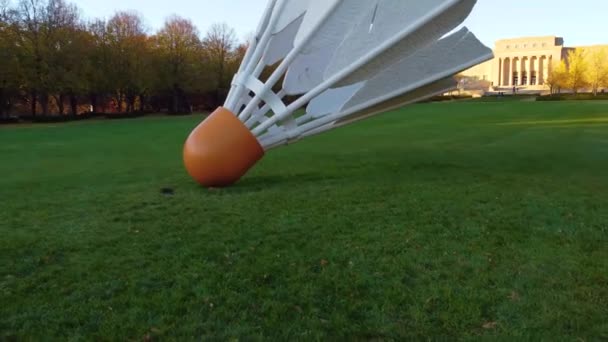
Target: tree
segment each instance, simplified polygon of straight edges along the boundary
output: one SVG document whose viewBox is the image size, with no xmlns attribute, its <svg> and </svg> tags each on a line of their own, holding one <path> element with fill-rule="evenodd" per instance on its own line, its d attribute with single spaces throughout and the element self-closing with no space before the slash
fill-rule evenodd
<svg viewBox="0 0 608 342">
<path fill-rule="evenodd" d="M 108 96 L 112 93 L 114 88 L 111 81 L 111 75 L 112 55 L 107 30 L 107 22 L 97 19 L 88 24 L 87 30 L 88 36 L 88 45 L 86 58 L 88 62 L 85 69 L 86 89 L 89 98 L 89 102 L 93 113 L 106 112 L 105 104 Z"/>
<path fill-rule="evenodd" d="M 590 51 L 588 55 L 589 61 L 589 67 L 587 71 L 587 78 L 592 89 L 594 95 L 597 95 L 598 91 L 601 87 L 608 86 L 608 50 L 602 47 Z"/>
<path fill-rule="evenodd" d="M 562 89 L 568 87 L 568 80 L 569 76 L 568 73 L 568 69 L 564 61 L 554 63 L 551 69 L 551 71 L 546 81 L 546 82 L 550 89 L 551 94 L 560 93 Z"/>
<path fill-rule="evenodd" d="M 64 96 L 69 93 L 72 104 L 75 96 L 74 86 L 80 79 L 77 70 L 83 61 L 75 52 L 80 44 L 80 37 L 83 29 L 80 24 L 79 11 L 77 7 L 62 0 L 20 0 L 17 13 L 18 17 L 19 30 L 17 42 L 19 49 L 18 55 L 23 71 L 23 84 L 30 94 L 31 115 L 36 115 L 38 103 L 44 116 L 49 113 L 49 98 L 53 95 L 60 113 L 64 112 Z M 73 104 L 71 111 L 75 111 Z"/>
<path fill-rule="evenodd" d="M 19 64 L 17 53 L 17 38 L 18 28 L 15 19 L 15 11 L 9 5 L 8 0 L 0 0 L 0 92 L 0 118 L 9 115 L 13 103 L 13 99 L 17 93 L 20 81 Z"/>
<path fill-rule="evenodd" d="M 8 20 L 10 16 L 10 4 L 8 0 L 0 0 L 0 23 L 5 24 Z"/>
<path fill-rule="evenodd" d="M 203 47 L 207 62 L 214 76 L 214 87 L 216 90 L 215 97 L 216 105 L 219 105 L 224 99 L 227 94 L 230 82 L 229 73 L 229 68 L 230 62 L 233 57 L 233 49 L 236 43 L 235 31 L 226 24 L 213 24 L 203 41 Z"/>
<path fill-rule="evenodd" d="M 163 66 L 161 70 L 159 90 L 164 91 L 168 91 L 171 95 L 169 111 L 173 113 L 187 113 L 191 112 L 191 107 L 186 94 L 194 90 L 198 79 L 197 74 L 197 65 L 201 59 L 202 46 L 198 34 L 198 30 L 190 20 L 185 19 L 175 16 L 167 19 L 164 26 L 155 37 L 156 45 L 162 60 L 160 62 Z"/>
<path fill-rule="evenodd" d="M 583 88 L 588 85 L 587 79 L 586 77 L 589 69 L 585 54 L 586 54 L 585 50 L 581 48 L 577 48 L 568 52 L 568 56 L 567 60 L 568 64 L 568 76 L 567 87 L 577 94 L 581 88 Z"/>
<path fill-rule="evenodd" d="M 47 12 L 49 29 L 47 38 L 48 48 L 50 90 L 58 108 L 59 114 L 63 115 L 66 97 L 69 101 L 71 114 L 77 116 L 77 96 L 83 92 L 85 87 L 86 49 L 87 34 L 84 26 L 81 22 L 79 11 L 77 7 L 62 0 L 49 0 Z"/>
<path fill-rule="evenodd" d="M 20 29 L 19 40 L 19 57 L 24 69 L 24 85 L 28 90 L 30 94 L 31 115 L 37 115 L 37 103 L 40 102 L 43 114 L 48 114 L 48 90 L 49 86 L 48 71 L 48 55 L 46 49 L 47 44 L 45 40 L 47 35 L 46 31 L 48 27 L 45 23 L 47 6 L 44 0 L 20 0 L 18 10 L 18 17 Z"/>
<path fill-rule="evenodd" d="M 138 97 L 140 101 L 140 109 L 142 109 L 145 95 L 151 82 L 150 59 L 151 55 L 149 40 L 143 26 L 143 19 L 135 13 L 123 12 L 118 12 L 108 21 L 106 29 L 107 43 L 110 50 L 110 61 L 111 67 L 109 75 L 115 87 L 114 91 L 115 99 L 119 112 L 122 112 L 123 104 L 127 105 L 127 112 L 135 112 L 135 104 Z"/>
<path fill-rule="evenodd" d="M 84 24 L 79 9 L 68 0 L 14 0 L 15 6 L 11 5 L 11 0 L 0 0 L 0 116 L 6 116 L 12 105 L 19 100 L 30 109 L 33 116 L 55 113 L 77 115 L 80 102 L 90 103 L 94 112 L 105 111 L 105 105 L 113 99 L 118 111 L 142 111 L 146 108 L 167 109 L 171 112 L 190 112 L 194 105 L 214 106 L 223 101 L 228 91 L 233 73 L 237 71 L 246 50 L 246 45 L 237 45 L 234 31 L 225 24 L 214 24 L 202 40 L 196 27 L 191 21 L 176 16 L 168 18 L 163 28 L 155 36 L 148 36 L 140 15 L 129 12 L 118 12 L 107 21 L 97 20 Z M 270 72 L 271 68 L 265 68 L 264 73 Z M 12 107 L 21 110 L 22 106 Z"/>
</svg>

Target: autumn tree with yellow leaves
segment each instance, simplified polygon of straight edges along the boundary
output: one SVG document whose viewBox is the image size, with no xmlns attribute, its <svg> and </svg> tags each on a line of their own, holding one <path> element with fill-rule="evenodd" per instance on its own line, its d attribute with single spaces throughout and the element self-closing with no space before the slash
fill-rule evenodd
<svg viewBox="0 0 608 342">
<path fill-rule="evenodd" d="M 593 48 L 580 48 L 569 50 L 566 59 L 554 64 L 547 80 L 549 86 L 552 94 L 559 93 L 564 90 L 570 90 L 576 94 L 583 90 L 591 90 L 595 96 L 601 89 L 608 88 L 608 49 L 601 47 L 595 47 Z"/>
<path fill-rule="evenodd" d="M 608 87 L 608 48 L 602 47 L 590 50 L 587 58 L 589 65 L 586 76 L 590 87 L 594 95 L 597 95 L 599 89 Z"/>
</svg>

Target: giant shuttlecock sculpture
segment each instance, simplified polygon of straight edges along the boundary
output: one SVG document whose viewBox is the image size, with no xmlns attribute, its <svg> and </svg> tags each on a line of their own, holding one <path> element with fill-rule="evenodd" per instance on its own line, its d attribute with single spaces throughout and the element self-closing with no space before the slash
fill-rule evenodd
<svg viewBox="0 0 608 342">
<path fill-rule="evenodd" d="M 453 32 L 469 15 L 477 1 L 470 0 L 271 0 L 237 74 L 224 106 L 217 109 L 191 133 L 184 147 L 184 160 L 187 171 L 197 182 L 208 187 L 225 187 L 235 183 L 271 149 L 412 103 L 454 89 L 455 83 L 453 75 L 492 58 L 493 53 L 465 28 Z M 276 67 L 265 83 L 259 77 L 268 66 Z M 286 96 L 293 100 L 286 104 Z"/>
</svg>

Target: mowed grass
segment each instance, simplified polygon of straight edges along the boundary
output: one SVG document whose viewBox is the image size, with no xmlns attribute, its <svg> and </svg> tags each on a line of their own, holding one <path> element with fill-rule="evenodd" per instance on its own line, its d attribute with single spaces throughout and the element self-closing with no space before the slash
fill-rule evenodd
<svg viewBox="0 0 608 342">
<path fill-rule="evenodd" d="M 532 102 L 461 103 L 419 104 L 273 151 L 240 184 L 225 190 L 205 190 L 192 183 L 181 166 L 181 149 L 184 139 L 202 117 L 164 118 L 76 123 L 56 126 L 0 127 L 0 339 L 201 340 L 480 339 L 567 341 L 608 339 L 608 104 L 603 102 L 536 103 Z M 175 190 L 172 196 L 161 193 L 163 187 Z"/>
</svg>

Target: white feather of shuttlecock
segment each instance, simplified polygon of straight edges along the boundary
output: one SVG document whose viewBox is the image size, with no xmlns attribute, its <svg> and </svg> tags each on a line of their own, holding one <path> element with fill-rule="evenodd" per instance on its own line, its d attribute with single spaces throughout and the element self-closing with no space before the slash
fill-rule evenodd
<svg viewBox="0 0 608 342">
<path fill-rule="evenodd" d="M 286 144 L 418 101 L 454 89 L 453 75 L 492 58 L 493 53 L 465 28 L 446 36 L 463 22 L 472 11 L 477 0 L 270 0 L 257 32 L 233 81 L 232 88 L 224 106 L 239 117 L 258 139 L 266 150 Z M 268 80 L 262 81 L 260 77 L 266 68 L 276 65 Z M 285 97 L 291 98 L 291 102 L 286 104 Z"/>
</svg>

